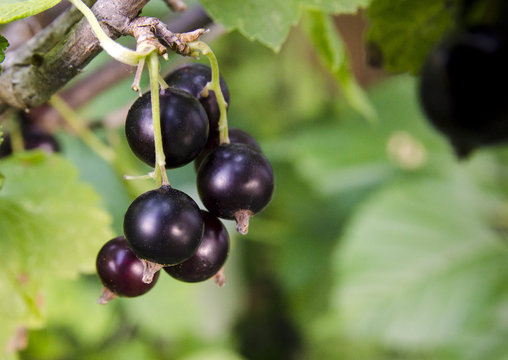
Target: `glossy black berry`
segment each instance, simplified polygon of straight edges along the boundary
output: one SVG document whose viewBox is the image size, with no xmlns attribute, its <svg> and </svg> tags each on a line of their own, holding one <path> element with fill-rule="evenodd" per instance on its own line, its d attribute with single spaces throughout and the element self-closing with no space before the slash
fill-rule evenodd
<svg viewBox="0 0 508 360">
<path fill-rule="evenodd" d="M 167 75 L 165 79 L 168 85 L 188 92 L 198 99 L 203 106 L 208 116 L 210 127 L 210 136 L 213 136 L 218 133 L 218 124 L 220 116 L 220 113 L 215 93 L 212 90 L 207 97 L 202 96 L 202 92 L 207 83 L 211 81 L 211 68 L 206 65 L 198 63 L 188 63 L 177 68 L 168 75 Z M 226 102 L 229 104 L 230 98 L 228 88 L 224 80 L 221 75 L 220 80 L 220 86 Z"/>
<path fill-rule="evenodd" d="M 142 295 L 151 289 L 157 281 L 159 273 L 156 273 L 152 282 L 148 285 L 142 281 L 143 269 L 143 264 L 141 260 L 137 258 L 133 251 L 129 247 L 127 242 L 122 235 L 109 241 L 102 247 L 97 256 L 96 263 L 96 270 L 104 286 L 111 292 L 119 296 L 132 297 Z"/>
<path fill-rule="evenodd" d="M 185 91 L 171 88 L 160 92 L 160 118 L 163 147 L 166 158 L 166 168 L 173 168 L 185 165 L 194 159 L 205 146 L 208 135 L 208 121 L 205 111 L 197 99 Z M 155 146 L 150 93 L 145 93 L 142 97 L 138 98 L 130 108 L 126 120 L 125 131 L 128 142 L 134 154 L 140 159 L 151 166 L 155 165 Z"/>
<path fill-rule="evenodd" d="M 493 144 L 508 140 L 508 92 L 504 90 L 508 81 L 508 44 L 506 39 L 495 30 L 483 28 L 479 29 L 462 30 L 448 36 L 431 52 L 421 72 L 420 95 L 424 111 L 433 125 L 448 137 L 456 149 L 459 156 L 464 156 L 478 146 Z"/>
<path fill-rule="evenodd" d="M 204 225 L 200 210 L 195 202 L 186 194 L 169 186 L 162 187 L 146 192 L 134 200 L 127 210 L 124 219 L 124 234 L 132 249 L 139 258 L 161 265 L 172 265 L 180 263 L 192 256 L 199 246 L 202 240 Z"/>
<path fill-rule="evenodd" d="M 257 142 L 251 135 L 244 131 L 240 129 L 234 128 L 230 128 L 228 132 L 229 139 L 230 143 L 238 143 L 245 144 L 251 146 L 255 151 L 263 152 L 260 146 Z M 205 147 L 196 158 L 194 161 L 194 166 L 196 171 L 206 156 L 214 149 L 219 146 L 219 138 L 218 133 L 216 137 L 215 135 L 211 140 L 210 137 Z"/>
<path fill-rule="evenodd" d="M 229 246 L 229 237 L 226 229 L 218 218 L 206 211 L 202 211 L 204 222 L 204 231 L 203 240 L 197 251 L 187 260 L 179 264 L 173 266 L 163 267 L 168 274 L 177 279 L 186 282 L 198 282 L 207 280 L 216 274 L 221 269 L 225 262 L 228 254 Z"/>
<path fill-rule="evenodd" d="M 242 233 L 247 233 L 249 217 L 261 211 L 270 202 L 274 188 L 274 180 L 272 167 L 264 155 L 245 144 L 224 144 L 212 151 L 204 160 L 197 173 L 197 186 L 199 195 L 203 203 L 212 214 L 225 219 L 235 219 L 237 223 L 237 230 Z"/>
</svg>

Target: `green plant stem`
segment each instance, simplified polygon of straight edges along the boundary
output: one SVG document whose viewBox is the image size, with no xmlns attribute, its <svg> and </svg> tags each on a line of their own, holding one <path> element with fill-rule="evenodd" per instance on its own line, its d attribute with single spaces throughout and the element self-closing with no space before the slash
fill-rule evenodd
<svg viewBox="0 0 508 360">
<path fill-rule="evenodd" d="M 20 123 L 14 119 L 11 119 L 9 129 L 12 150 L 14 153 L 21 152 L 25 150 L 25 146 L 23 137 L 20 125 Z"/>
<path fill-rule="evenodd" d="M 80 0 L 69 0 L 84 16 L 88 21 L 93 31 L 97 37 L 103 49 L 112 57 L 121 62 L 129 65 L 136 66 L 141 58 L 146 57 L 154 48 L 146 48 L 141 52 L 134 51 L 123 46 L 117 43 L 108 36 L 101 27 L 92 11 Z"/>
<path fill-rule="evenodd" d="M 156 182 L 158 186 L 165 185 L 169 185 L 169 183 L 165 168 L 165 156 L 163 148 L 161 129 L 160 118 L 159 93 L 159 62 L 158 55 L 154 50 L 148 57 L 149 62 L 148 66 L 149 72 L 151 97 L 152 113 L 155 147 L 155 168 Z"/>
<path fill-rule="evenodd" d="M 97 154 L 107 162 L 111 164 L 115 161 L 115 152 L 110 147 L 106 145 L 89 129 L 83 125 L 83 121 L 76 112 L 57 95 L 53 95 L 49 100 L 49 104 L 55 109 L 78 136 Z"/>
<path fill-rule="evenodd" d="M 205 91 L 213 90 L 215 93 L 220 112 L 220 117 L 218 125 L 219 129 L 219 138 L 220 144 L 229 144 L 227 113 L 227 105 L 220 86 L 220 78 L 218 62 L 216 56 L 208 45 L 201 41 L 196 41 L 188 44 L 192 50 L 197 51 L 206 56 L 209 60 L 212 72 L 211 81 L 206 85 Z"/>
</svg>

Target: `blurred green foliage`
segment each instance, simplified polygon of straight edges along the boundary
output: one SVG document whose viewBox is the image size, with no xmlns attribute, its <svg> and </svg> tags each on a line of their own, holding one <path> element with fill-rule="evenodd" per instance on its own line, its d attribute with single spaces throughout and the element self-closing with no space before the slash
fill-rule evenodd
<svg viewBox="0 0 508 360">
<path fill-rule="evenodd" d="M 407 76 L 388 77 L 369 89 L 368 97 L 379 119 L 369 123 L 342 99 L 333 74 L 323 67 L 307 38 L 297 28 L 278 54 L 233 32 L 212 43 L 231 94 L 229 126 L 241 128 L 256 136 L 274 167 L 277 187 L 271 204 L 252 220 L 248 236 L 237 236 L 227 221 L 233 244 L 226 267 L 227 285 L 218 289 L 213 283 L 183 284 L 162 273 L 155 289 L 137 299 L 116 299 L 104 307 L 96 304 L 102 286 L 95 275 L 85 275 L 76 280 L 50 278 L 45 291 L 46 327 L 29 331 L 29 346 L 18 355 L 23 359 L 167 359 L 191 360 L 282 359 L 430 359 L 500 359 L 508 357 L 506 310 L 508 306 L 508 276 L 506 188 L 508 152 L 502 148 L 482 150 L 463 163 L 457 162 L 445 141 L 426 122 L 418 107 L 415 78 Z M 128 182 L 121 180 L 121 174 L 139 175 L 149 171 L 129 151 L 121 128 L 112 130 L 99 129 L 97 134 L 110 142 L 119 156 L 114 166 L 105 163 L 72 135 L 59 133 L 65 157 L 78 168 L 80 180 L 92 185 L 113 218 L 111 237 L 122 232 L 123 213 L 133 197 L 154 185 L 149 181 Z M 86 117 L 99 121 L 113 110 L 131 104 L 136 98 L 127 81 L 108 91 L 81 110 Z M 167 172 L 172 185 L 197 199 L 193 166 Z M 106 242 L 110 238 L 92 239 L 93 244 Z M 89 254 L 86 260 L 93 263 L 95 254 Z"/>
</svg>

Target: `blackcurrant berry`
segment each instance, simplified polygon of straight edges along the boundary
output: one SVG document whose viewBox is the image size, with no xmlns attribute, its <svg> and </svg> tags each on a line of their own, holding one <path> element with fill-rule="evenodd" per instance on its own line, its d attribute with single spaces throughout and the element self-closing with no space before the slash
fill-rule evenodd
<svg viewBox="0 0 508 360">
<path fill-rule="evenodd" d="M 210 127 L 210 136 L 213 136 L 218 133 L 218 124 L 220 116 L 220 113 L 215 93 L 211 90 L 206 98 L 202 93 L 207 83 L 211 81 L 211 68 L 206 65 L 198 63 L 189 63 L 181 66 L 172 71 L 165 79 L 168 85 L 174 87 L 181 89 L 188 92 L 199 100 L 203 106 L 208 116 Z M 220 80 L 220 86 L 225 100 L 229 105 L 230 97 L 228 88 L 224 80 L 221 75 Z"/>
<path fill-rule="evenodd" d="M 229 237 L 226 229 L 218 218 L 206 211 L 202 211 L 204 222 L 204 231 L 203 240 L 197 251 L 190 258 L 179 264 L 173 266 L 163 267 L 168 274 L 177 279 L 186 282 L 197 282 L 204 281 L 217 274 L 224 264 L 226 260 L 229 248 Z"/>
<path fill-rule="evenodd" d="M 39 131 L 31 130 L 23 130 L 22 134 L 24 149 L 27 150 L 35 150 L 37 149 L 42 150 L 48 153 L 60 152 L 60 146 L 57 140 L 51 135 L 47 133 Z M 8 156 L 12 154 L 12 147 L 11 138 L 9 134 L 4 134 L 2 143 L 0 146 L 0 158 Z"/>
<path fill-rule="evenodd" d="M 2 158 L 11 155 L 13 150 L 12 151 L 12 147 L 11 140 L 9 135 L 4 133 L 3 136 L 3 140 L 1 144 L 0 145 L 0 158 Z"/>
<path fill-rule="evenodd" d="M 262 152 L 262 150 L 260 146 L 257 142 L 251 135 L 244 131 L 239 129 L 234 128 L 230 128 L 228 132 L 229 139 L 230 143 L 240 143 L 245 144 L 250 146 L 257 151 Z M 219 146 L 219 138 L 218 133 L 217 135 L 209 139 L 205 147 L 196 158 L 194 161 L 194 166 L 196 171 L 206 156 L 214 149 Z"/>
<path fill-rule="evenodd" d="M 204 160 L 197 173 L 197 186 L 199 195 L 205 206 L 212 214 L 225 219 L 235 219 L 237 223 L 237 230 L 244 234 L 248 231 L 248 221 L 249 217 L 261 211 L 270 202 L 274 188 L 274 180 L 272 167 L 264 155 L 245 144 L 223 144 L 211 152 Z"/>
<path fill-rule="evenodd" d="M 493 29 L 477 28 L 456 32 L 446 37 L 431 53 L 422 69 L 420 87 L 420 96 L 424 111 L 433 125 L 450 139 L 460 157 L 466 156 L 470 151 L 479 146 L 493 144 L 508 140 L 508 92 L 504 90 L 508 81 L 508 42 L 502 35 Z"/>
<path fill-rule="evenodd" d="M 143 294 L 150 290 L 156 283 L 160 272 L 156 273 L 151 283 L 147 284 L 142 281 L 143 269 L 143 264 L 141 260 L 137 258 L 133 251 L 129 247 L 127 242 L 122 235 L 109 241 L 102 247 L 97 256 L 96 263 L 97 272 L 102 282 L 106 289 L 103 293 L 103 295 L 98 301 L 104 304 L 116 296 L 135 297 Z"/>
<path fill-rule="evenodd" d="M 144 193 L 134 200 L 127 210 L 124 219 L 124 234 L 132 249 L 139 258 L 161 265 L 172 265 L 180 263 L 192 256 L 199 246 L 202 240 L 204 225 L 202 216 L 198 205 L 186 194 L 167 185 L 163 185 L 159 188 Z"/>
<path fill-rule="evenodd" d="M 166 158 L 166 168 L 173 168 L 185 165 L 194 159 L 204 147 L 208 136 L 208 120 L 205 112 L 198 100 L 185 91 L 170 88 L 160 92 L 160 119 L 163 147 Z M 125 130 L 126 136 L 131 149 L 137 157 L 153 167 L 155 163 L 155 146 L 150 93 L 145 93 L 142 97 L 138 98 L 130 108 L 126 119 Z"/>
<path fill-rule="evenodd" d="M 56 139 L 51 135 L 47 133 L 39 131 L 31 130 L 27 130 L 22 133 L 24 144 L 24 149 L 29 150 L 39 149 L 44 151 L 50 153 L 60 152 L 60 146 Z"/>
</svg>

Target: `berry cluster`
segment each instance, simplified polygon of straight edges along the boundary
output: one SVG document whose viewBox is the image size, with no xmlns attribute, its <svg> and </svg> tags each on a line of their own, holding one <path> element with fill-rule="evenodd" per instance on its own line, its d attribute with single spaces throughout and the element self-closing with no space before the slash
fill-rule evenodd
<svg viewBox="0 0 508 360">
<path fill-rule="evenodd" d="M 166 184 L 142 194 L 133 201 L 126 211 L 124 219 L 124 237 L 118 237 L 106 243 L 97 256 L 96 268 L 104 287 L 99 303 L 105 303 L 117 296 L 133 297 L 143 294 L 153 287 L 162 268 L 172 277 L 185 282 L 200 282 L 214 277 L 218 285 L 224 285 L 224 277 L 221 270 L 226 260 L 229 248 L 229 235 L 219 218 L 236 220 L 238 232 L 246 234 L 249 217 L 261 211 L 269 202 L 273 194 L 274 180 L 271 165 L 261 151 L 259 144 L 247 133 L 233 128 L 229 133 L 229 142 L 221 143 L 219 133 L 220 110 L 214 92 L 208 90 L 207 85 L 211 80 L 211 70 L 208 66 L 192 63 L 179 67 L 164 79 L 170 87 L 159 92 L 160 122 L 163 148 L 167 168 L 176 168 L 195 161 L 198 193 L 208 211 L 201 210 L 190 196 Z M 126 137 L 134 154 L 145 163 L 154 166 L 156 159 L 153 119 L 150 93 L 146 93 L 134 102 L 128 113 L 125 126 Z M 229 94 L 225 81 L 221 78 L 220 85 L 225 100 L 229 104 Z"/>
<path fill-rule="evenodd" d="M 429 55 L 421 71 L 420 96 L 424 111 L 432 124 L 440 131 L 447 136 L 459 157 L 464 157 L 477 147 L 500 143 L 508 140 L 508 92 L 503 90 L 508 80 L 508 39 L 506 27 L 494 22 L 471 26 L 460 26 L 442 39 Z"/>
</svg>

